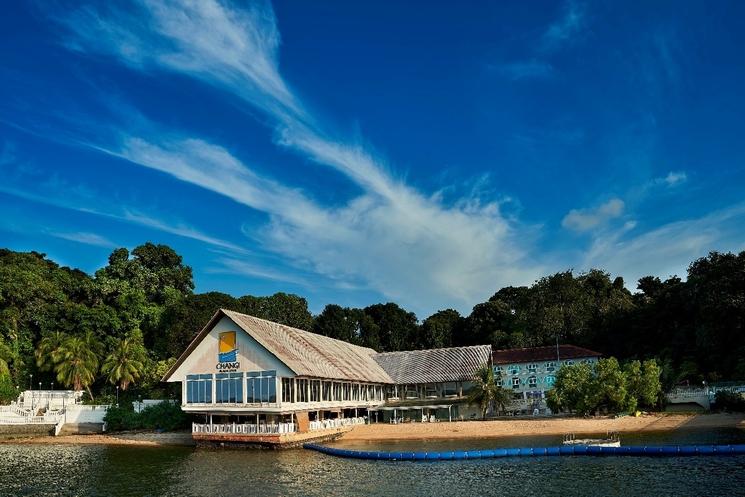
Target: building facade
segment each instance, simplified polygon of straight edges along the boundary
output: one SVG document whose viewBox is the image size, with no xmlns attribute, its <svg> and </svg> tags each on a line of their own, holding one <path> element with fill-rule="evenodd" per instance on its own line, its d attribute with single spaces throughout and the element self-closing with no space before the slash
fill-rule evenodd
<svg viewBox="0 0 745 497">
<path fill-rule="evenodd" d="M 546 392 L 552 388 L 559 370 L 563 366 L 582 362 L 591 363 L 597 362 L 601 354 L 591 350 L 571 345 L 497 350 L 493 351 L 493 365 L 496 381 L 498 385 L 513 392 L 513 401 L 507 408 L 509 413 L 517 415 L 542 414 L 551 414 L 546 405 Z"/>
<path fill-rule="evenodd" d="M 220 309 L 212 318 L 164 377 L 163 381 L 182 383 L 182 410 L 205 417 L 204 423 L 193 423 L 193 436 L 198 441 L 228 443 L 254 442 L 264 444 L 299 442 L 335 433 L 350 425 L 366 422 L 400 422 L 450 420 L 471 417 L 472 412 L 465 402 L 475 372 L 479 367 L 491 364 L 491 346 L 484 346 L 404 352 L 378 353 L 371 349 L 227 310 Z"/>
</svg>

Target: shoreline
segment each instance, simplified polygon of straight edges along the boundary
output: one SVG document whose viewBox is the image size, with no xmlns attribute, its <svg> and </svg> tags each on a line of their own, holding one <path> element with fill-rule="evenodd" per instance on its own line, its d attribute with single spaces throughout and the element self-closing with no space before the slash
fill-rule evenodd
<svg viewBox="0 0 745 497">
<path fill-rule="evenodd" d="M 454 422 L 358 425 L 338 439 L 344 442 L 408 441 L 488 439 L 527 436 L 558 436 L 570 433 L 578 435 L 604 434 L 608 432 L 628 433 L 633 432 L 669 432 L 692 429 L 712 429 L 731 428 L 745 430 L 745 414 L 674 414 L 654 413 L 636 417 L 628 416 L 617 418 L 606 417 L 588 418 L 499 419 L 482 421 L 458 421 Z M 145 431 L 130 432 L 34 437 L 0 438 L 0 444 L 40 444 L 134 446 L 148 447 L 196 446 L 190 432 L 161 433 Z"/>
<path fill-rule="evenodd" d="M 628 416 L 617 418 L 607 417 L 581 418 L 500 419 L 481 421 L 465 421 L 432 423 L 378 424 L 357 426 L 340 438 L 340 441 L 394 441 L 474 439 L 481 439 L 529 436 L 559 436 L 572 433 L 578 435 L 593 435 L 611 432 L 627 433 L 634 432 L 670 432 L 680 430 L 734 428 L 745 430 L 745 414 L 673 414 L 655 413 L 642 415 L 638 417 Z"/>
</svg>

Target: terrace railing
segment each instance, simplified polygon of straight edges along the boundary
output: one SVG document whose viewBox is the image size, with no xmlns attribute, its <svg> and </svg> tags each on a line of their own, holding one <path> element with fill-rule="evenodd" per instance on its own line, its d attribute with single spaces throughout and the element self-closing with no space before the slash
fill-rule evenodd
<svg viewBox="0 0 745 497">
<path fill-rule="evenodd" d="M 192 433 L 209 434 L 227 434 L 250 435 L 277 434 L 293 433 L 297 431 L 297 426 L 293 423 L 241 424 L 231 423 L 233 424 L 206 424 L 192 423 Z"/>
<path fill-rule="evenodd" d="M 354 418 L 341 418 L 324 420 L 312 421 L 310 422 L 309 427 L 311 431 L 329 429 L 362 424 L 365 424 L 366 421 L 364 417 L 356 417 Z"/>
</svg>

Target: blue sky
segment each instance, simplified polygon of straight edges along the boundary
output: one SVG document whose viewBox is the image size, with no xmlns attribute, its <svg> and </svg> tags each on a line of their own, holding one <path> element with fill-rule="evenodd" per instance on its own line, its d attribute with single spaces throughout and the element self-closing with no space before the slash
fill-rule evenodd
<svg viewBox="0 0 745 497">
<path fill-rule="evenodd" d="M 0 247 L 46 252 L 53 260 L 92 272 L 103 265 L 112 248 L 151 241 L 170 244 L 194 267 L 196 290 L 261 295 L 282 291 L 305 295 L 315 313 L 328 303 L 359 306 L 394 300 L 422 317 L 447 306 L 465 312 L 503 286 L 526 284 L 553 271 L 599 267 L 624 278 L 631 289 L 641 275 L 684 275 L 688 263 L 712 250 L 745 250 L 745 59 L 745 6 L 740 2 L 462 2 L 289 2 L 285 3 L 141 0 L 133 2 L 15 4 L 0 22 Z"/>
</svg>

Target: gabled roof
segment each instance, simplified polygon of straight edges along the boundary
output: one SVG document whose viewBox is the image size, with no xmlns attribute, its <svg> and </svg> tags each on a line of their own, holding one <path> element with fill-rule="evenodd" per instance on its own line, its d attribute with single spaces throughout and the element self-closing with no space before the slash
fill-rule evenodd
<svg viewBox="0 0 745 497">
<path fill-rule="evenodd" d="M 505 364 L 526 363 L 557 360 L 557 350 L 556 346 L 542 346 L 544 347 L 521 348 L 497 350 L 493 351 L 493 364 Z M 600 357 L 602 354 L 588 349 L 572 345 L 559 345 L 558 355 L 560 360 Z"/>
<path fill-rule="evenodd" d="M 490 345 L 476 346 L 379 353 L 372 357 L 386 371 L 393 381 L 398 384 L 411 383 L 429 383 L 459 381 L 465 381 L 473 379 L 475 373 L 481 366 L 489 364 L 492 350 Z"/>
<path fill-rule="evenodd" d="M 342 341 L 229 310 L 219 309 L 210 321 L 195 338 L 171 369 L 164 376 L 163 381 L 166 381 L 222 317 L 226 316 L 282 362 L 298 376 L 304 376 L 376 383 L 392 383 L 391 379 L 376 361 L 371 357 L 377 352 L 372 349 L 358 346 Z"/>
</svg>

